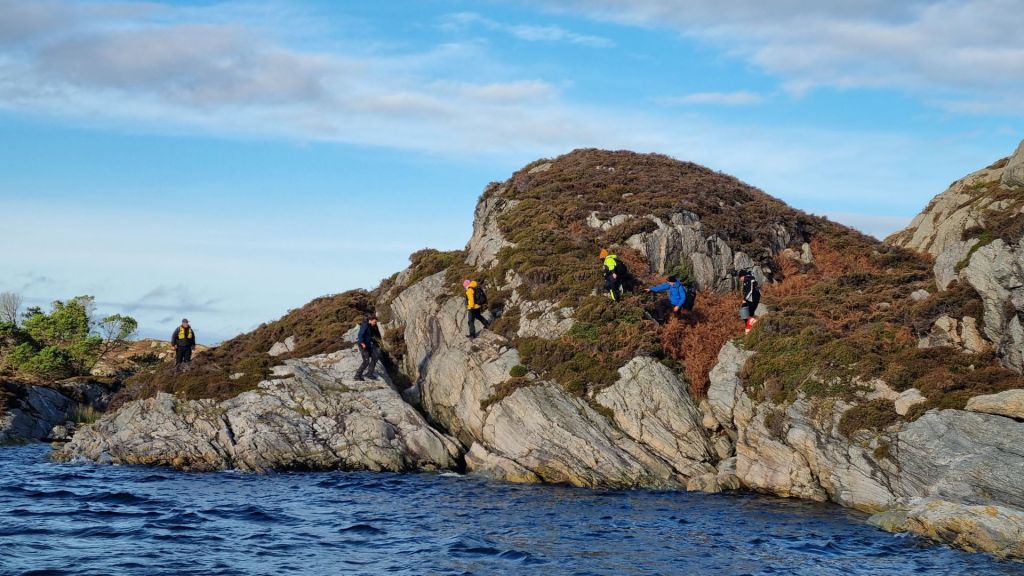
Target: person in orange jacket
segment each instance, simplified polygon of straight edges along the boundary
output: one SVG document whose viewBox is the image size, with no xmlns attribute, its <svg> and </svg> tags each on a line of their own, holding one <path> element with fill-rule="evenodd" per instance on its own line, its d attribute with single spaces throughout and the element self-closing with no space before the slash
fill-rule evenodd
<svg viewBox="0 0 1024 576">
<path fill-rule="evenodd" d="M 482 314 L 483 307 L 487 305 L 487 299 L 486 294 L 480 286 L 478 282 L 467 279 L 463 283 L 466 293 L 468 314 L 469 338 L 474 338 L 477 336 L 476 329 L 476 322 L 478 321 L 483 324 L 484 328 L 489 328 L 490 322 L 485 319 Z"/>
</svg>

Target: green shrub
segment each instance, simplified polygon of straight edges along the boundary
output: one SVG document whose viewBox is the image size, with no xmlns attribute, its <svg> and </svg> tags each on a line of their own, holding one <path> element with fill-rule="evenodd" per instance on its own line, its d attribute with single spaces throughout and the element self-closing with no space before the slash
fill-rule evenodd
<svg viewBox="0 0 1024 576">
<path fill-rule="evenodd" d="M 513 378 L 520 378 L 524 377 L 528 374 L 528 370 L 525 366 L 521 365 L 516 365 L 511 368 L 509 375 Z"/>
<path fill-rule="evenodd" d="M 838 428 L 840 433 L 847 438 L 851 437 L 857 430 L 872 430 L 877 431 L 882 430 L 898 421 L 900 417 L 895 411 L 892 401 L 884 399 L 876 399 L 855 406 L 846 411 L 841 418 Z"/>
</svg>

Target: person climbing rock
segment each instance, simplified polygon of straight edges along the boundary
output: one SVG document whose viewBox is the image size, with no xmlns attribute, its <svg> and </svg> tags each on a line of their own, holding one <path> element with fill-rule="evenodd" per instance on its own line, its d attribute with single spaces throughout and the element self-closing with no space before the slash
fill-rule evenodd
<svg viewBox="0 0 1024 576">
<path fill-rule="evenodd" d="M 667 282 L 653 286 L 648 290 L 652 293 L 668 292 L 668 297 L 660 300 L 656 304 L 654 316 L 657 322 L 661 324 L 665 324 L 671 316 L 679 316 L 683 310 L 687 302 L 688 292 L 686 288 L 678 278 L 674 275 L 668 277 Z"/>
<path fill-rule="evenodd" d="M 362 362 L 355 375 L 354 379 L 358 381 L 364 380 L 364 374 L 371 380 L 376 379 L 375 370 L 381 356 L 380 343 L 381 336 L 376 315 L 370 313 L 360 326 L 357 338 L 357 342 L 362 358 Z"/>
<path fill-rule="evenodd" d="M 482 313 L 487 304 L 487 295 L 477 281 L 473 281 L 466 279 L 463 283 L 466 292 L 468 315 L 469 338 L 474 338 L 477 336 L 476 329 L 476 322 L 479 321 L 485 328 L 489 328 L 490 322 L 484 318 Z"/>
<path fill-rule="evenodd" d="M 750 270 L 742 270 L 737 274 L 742 282 L 743 303 L 741 309 L 740 316 L 745 322 L 745 333 L 749 333 L 757 322 L 756 315 L 761 295 L 760 294 L 759 284 L 756 278 Z"/>
<path fill-rule="evenodd" d="M 613 301 L 617 301 L 621 299 L 623 287 L 627 285 L 629 274 L 627 267 L 619 259 L 617 255 L 609 253 L 607 249 L 600 250 L 600 257 L 603 262 L 603 268 L 605 283 L 605 288 L 608 292 L 609 296 Z"/>
<path fill-rule="evenodd" d="M 187 318 L 183 318 L 179 327 L 176 328 L 172 334 L 171 343 L 175 351 L 175 372 L 189 371 L 192 354 L 196 345 L 195 336 Z"/>
</svg>

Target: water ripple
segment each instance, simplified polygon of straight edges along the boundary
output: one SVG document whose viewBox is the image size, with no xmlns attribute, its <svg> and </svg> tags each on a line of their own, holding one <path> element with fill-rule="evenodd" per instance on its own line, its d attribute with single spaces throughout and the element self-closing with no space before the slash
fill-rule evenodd
<svg viewBox="0 0 1024 576">
<path fill-rule="evenodd" d="M 502 484 L 452 474 L 296 473 L 253 475 L 240 473 L 192 474 L 166 469 L 50 463 L 44 444 L 0 449 L 0 574 L 82 576 L 93 574 L 163 576 L 179 575 L 382 574 L 412 575 L 539 574 L 616 575 L 624 574 L 877 575 L 991 575 L 1024 573 L 1024 566 L 951 550 L 912 536 L 892 536 L 865 525 L 861 514 L 833 506 L 750 495 L 725 494 L 716 496 L 660 491 L 617 492 Z"/>
</svg>

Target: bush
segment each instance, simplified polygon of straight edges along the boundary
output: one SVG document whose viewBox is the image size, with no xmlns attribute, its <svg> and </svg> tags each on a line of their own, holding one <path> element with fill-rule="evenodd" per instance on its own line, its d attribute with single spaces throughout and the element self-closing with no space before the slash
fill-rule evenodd
<svg viewBox="0 0 1024 576">
<path fill-rule="evenodd" d="M 872 430 L 877 431 L 882 430 L 898 421 L 900 417 L 895 411 L 892 401 L 884 399 L 876 399 L 853 407 L 845 412 L 840 420 L 838 428 L 842 435 L 849 438 L 858 430 Z"/>
</svg>

